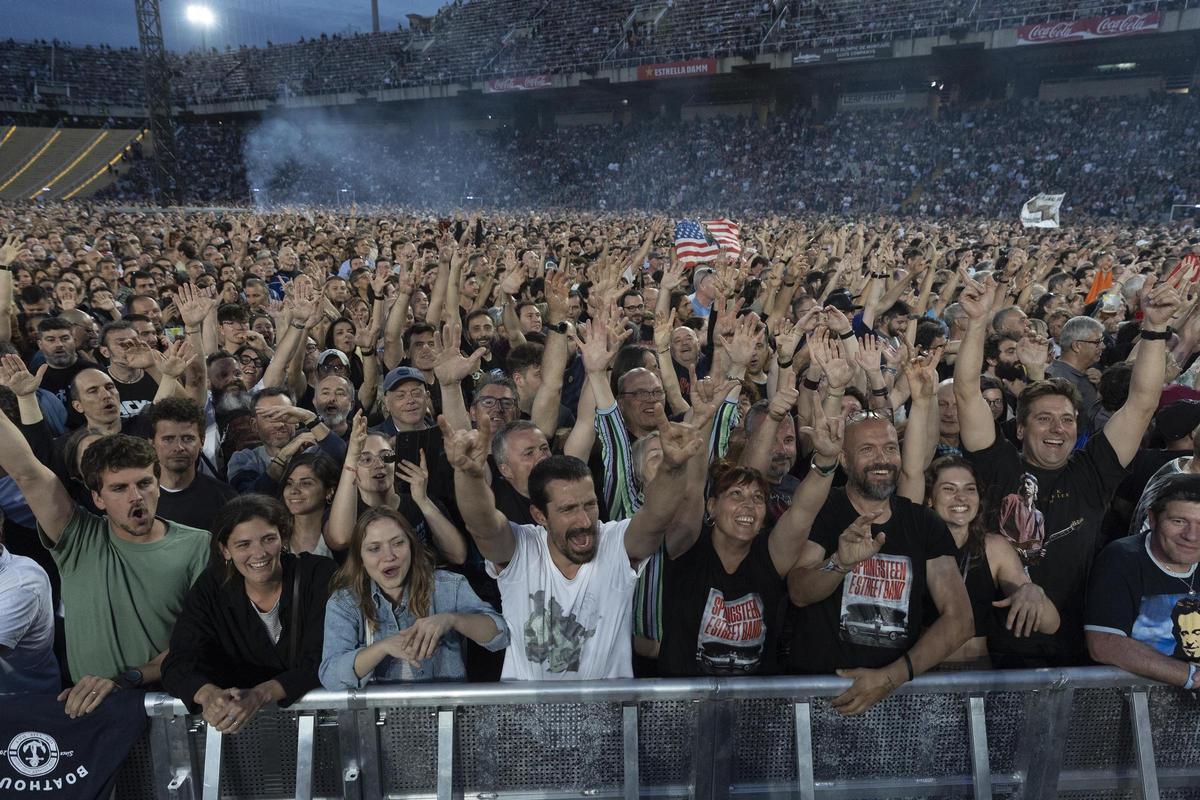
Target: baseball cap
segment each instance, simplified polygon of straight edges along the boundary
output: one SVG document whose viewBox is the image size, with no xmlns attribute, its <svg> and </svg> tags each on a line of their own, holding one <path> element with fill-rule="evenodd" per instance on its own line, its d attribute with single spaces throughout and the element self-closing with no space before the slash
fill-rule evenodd
<svg viewBox="0 0 1200 800">
<path fill-rule="evenodd" d="M 414 381 L 419 382 L 424 386 L 425 380 L 423 373 L 419 370 L 413 367 L 401 366 L 390 370 L 385 377 L 383 384 L 385 392 L 389 392 L 401 383 L 408 381 Z"/>
<path fill-rule="evenodd" d="M 344 366 L 349 368 L 350 364 L 348 356 L 343 352 L 337 349 L 332 348 L 322 351 L 319 355 L 317 361 L 318 365 L 322 364 L 330 355 L 335 356 L 340 359 Z"/>
<path fill-rule="evenodd" d="M 1190 435 L 1200 424 L 1200 401 L 1187 399 L 1171 403 L 1159 410 L 1155 417 L 1155 426 L 1157 431 L 1167 443 L 1177 441 Z"/>
<path fill-rule="evenodd" d="M 836 289 L 827 296 L 825 304 L 845 313 L 851 312 L 862 308 L 862 306 L 854 303 L 853 298 L 847 289 Z"/>
<path fill-rule="evenodd" d="M 693 291 L 696 291 L 704 278 L 708 275 L 715 274 L 715 270 L 707 267 L 702 267 L 695 269 L 693 277 Z"/>
</svg>

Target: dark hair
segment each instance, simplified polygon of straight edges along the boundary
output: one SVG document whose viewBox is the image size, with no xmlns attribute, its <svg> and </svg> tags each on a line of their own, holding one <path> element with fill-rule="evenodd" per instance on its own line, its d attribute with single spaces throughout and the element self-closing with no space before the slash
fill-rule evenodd
<svg viewBox="0 0 1200 800">
<path fill-rule="evenodd" d="M 218 309 L 218 323 L 235 322 L 248 323 L 248 315 L 245 307 L 241 305 L 233 303 L 224 303 Z"/>
<path fill-rule="evenodd" d="M 464 328 L 469 328 L 471 322 L 475 319 L 482 316 L 487 318 L 489 322 L 494 322 L 490 313 L 483 309 L 477 309 L 467 314 L 464 320 Z"/>
<path fill-rule="evenodd" d="M 934 502 L 933 491 L 940 473 L 950 468 L 961 468 L 969 472 L 973 480 L 977 480 L 977 475 L 972 465 L 960 456 L 946 455 L 935 459 L 925 471 L 925 491 L 926 505 L 932 507 Z M 980 503 L 975 516 L 968 525 L 968 537 L 963 549 L 972 561 L 981 557 L 984 552 L 986 533 L 986 527 L 982 505 L 983 493 L 977 484 L 977 491 Z"/>
<path fill-rule="evenodd" d="M 184 397 L 171 397 L 154 403 L 145 412 L 145 420 L 152 436 L 156 434 L 157 422 L 164 421 L 186 424 L 193 424 L 197 427 L 200 437 L 204 436 L 206 421 L 203 408 L 192 399 Z"/>
<path fill-rule="evenodd" d="M 437 332 L 434 326 L 427 323 L 415 323 L 402 335 L 403 342 L 406 353 L 410 350 L 412 337 L 419 334 L 436 334 Z"/>
<path fill-rule="evenodd" d="M 107 348 L 107 337 L 112 331 L 125 330 L 134 331 L 132 323 L 126 319 L 120 319 L 106 323 L 102 328 L 99 337 L 99 344 Z"/>
<path fill-rule="evenodd" d="M 102 472 L 130 468 L 142 468 L 151 467 L 157 480 L 160 474 L 160 468 L 156 452 L 150 442 L 145 438 L 123 434 L 117 434 L 103 437 L 86 450 L 81 463 L 82 478 L 87 488 L 98 493 L 102 487 Z"/>
<path fill-rule="evenodd" d="M 945 338 L 948 332 L 942 322 L 935 320 L 927 319 L 923 319 L 918 322 L 914 344 L 920 350 L 928 350 L 933 342 L 936 338 Z"/>
<path fill-rule="evenodd" d="M 294 406 L 295 402 L 292 393 L 287 389 L 282 387 L 272 386 L 270 387 L 265 387 L 254 393 L 251 403 L 251 411 L 256 411 L 259 403 L 262 399 L 277 396 L 286 397 Z"/>
<path fill-rule="evenodd" d="M 1129 395 L 1133 366 L 1131 362 L 1120 362 L 1109 367 L 1102 373 L 1098 388 L 1102 407 L 1110 412 L 1114 412 L 1123 406 Z"/>
<path fill-rule="evenodd" d="M 1169 475 L 1163 478 L 1156 495 L 1149 507 L 1148 511 L 1156 515 L 1161 514 L 1169 503 L 1174 501 L 1183 502 L 1200 503 L 1200 477 L 1186 472 Z"/>
<path fill-rule="evenodd" d="M 47 332 L 64 330 L 71 331 L 73 326 L 68 320 L 55 316 L 41 320 L 38 324 L 37 329 L 39 334 L 43 334 Z"/>
<path fill-rule="evenodd" d="M 335 328 L 340 324 L 345 323 L 350 325 L 352 332 L 357 333 L 357 326 L 352 319 L 346 316 L 341 316 L 329 323 L 324 339 L 324 349 L 331 349 L 335 348 L 334 340 Z"/>
<path fill-rule="evenodd" d="M 544 347 L 539 344 L 526 342 L 511 349 L 506 359 L 507 371 L 509 375 L 513 375 L 524 370 L 541 364 L 544 351 Z"/>
<path fill-rule="evenodd" d="M 985 365 L 988 360 L 999 362 L 1000 354 L 1000 345 L 1002 341 L 1016 341 L 1013 337 L 1003 334 L 998 334 L 992 333 L 985 338 L 984 353 Z"/>
<path fill-rule="evenodd" d="M 619 388 L 622 383 L 622 379 L 625 374 L 635 369 L 644 368 L 644 359 L 647 354 L 655 355 L 655 351 L 651 348 L 638 343 L 624 345 L 617 353 L 612 366 L 611 382 L 614 393 L 619 393 Z"/>
<path fill-rule="evenodd" d="M 434 560 L 428 549 L 419 539 L 408 520 L 396 510 L 383 506 L 371 508 L 358 517 L 352 533 L 345 561 L 334 576 L 330 589 L 331 594 L 341 589 L 348 589 L 355 599 L 368 631 L 374 631 L 379 623 L 371 589 L 371 580 L 363 565 L 361 553 L 363 541 L 370 525 L 381 520 L 391 520 L 403 531 L 410 545 L 410 566 L 405 582 L 408 593 L 408 606 L 417 618 L 428 616 L 432 610 L 432 599 L 435 567 Z"/>
<path fill-rule="evenodd" d="M 769 497 L 770 491 L 770 485 L 759 470 L 753 468 L 741 466 L 729 461 L 722 460 L 713 464 L 710 471 L 711 484 L 709 494 L 709 499 L 715 499 L 728 490 L 737 486 L 755 486 L 762 491 L 765 497 Z"/>
<path fill-rule="evenodd" d="M 574 456 L 560 455 L 553 455 L 535 465 L 530 474 L 528 484 L 530 502 L 544 514 L 547 512 L 549 499 L 547 491 L 548 484 L 552 481 L 559 480 L 573 482 L 593 479 L 586 463 Z"/>
<path fill-rule="evenodd" d="M 279 493 L 281 498 L 288 479 L 295 470 L 303 465 L 310 468 L 317 479 L 328 489 L 337 489 L 340 473 L 337 465 L 329 455 L 319 450 L 314 451 L 297 453 L 287 462 L 278 481 Z"/>
<path fill-rule="evenodd" d="M 1018 424 L 1023 425 L 1027 424 L 1033 402 L 1043 397 L 1052 396 L 1063 396 L 1070 400 L 1078 417 L 1082 412 L 1082 398 L 1077 388 L 1068 380 L 1061 378 L 1052 378 L 1033 382 L 1024 389 L 1018 399 L 1017 406 L 1017 418 Z"/>
<path fill-rule="evenodd" d="M 220 548 L 227 543 L 234 529 L 239 525 L 253 519 L 261 519 L 276 528 L 285 544 L 290 541 L 293 528 L 291 515 L 278 499 L 263 494 L 251 493 L 237 496 L 221 508 L 213 520 L 212 525 L 211 551 L 212 565 L 221 564 L 224 559 Z M 230 580 L 235 572 L 233 566 L 227 565 L 225 579 Z"/>
</svg>

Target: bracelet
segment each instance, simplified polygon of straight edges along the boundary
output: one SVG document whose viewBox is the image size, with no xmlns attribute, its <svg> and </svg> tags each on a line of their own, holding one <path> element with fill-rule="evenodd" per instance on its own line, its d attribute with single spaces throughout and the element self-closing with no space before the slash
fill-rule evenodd
<svg viewBox="0 0 1200 800">
<path fill-rule="evenodd" d="M 668 348 L 661 350 L 656 351 L 659 355 L 666 354 L 670 352 L 670 348 L 668 346 Z"/>
<path fill-rule="evenodd" d="M 854 338 L 855 336 L 853 329 L 848 331 L 841 334 L 838 334 L 838 338 L 842 340 L 846 340 Z"/>
<path fill-rule="evenodd" d="M 875 272 L 869 274 L 872 278 L 881 279 L 888 279 L 890 274 L 886 273 L 873 273 Z"/>
<path fill-rule="evenodd" d="M 823 572 L 836 572 L 844 575 L 849 574 L 851 570 L 844 567 L 837 563 L 835 555 L 830 557 L 820 569 Z"/>
<path fill-rule="evenodd" d="M 1194 662 L 1189 665 L 1189 670 L 1188 677 L 1182 687 L 1186 690 L 1192 690 L 1196 687 L 1195 682 L 1196 674 L 1199 668 Z"/>
<path fill-rule="evenodd" d="M 882 397 L 886 397 L 890 395 L 890 390 L 885 387 L 877 389 L 871 389 L 871 396 Z"/>
<path fill-rule="evenodd" d="M 814 457 L 810 464 L 812 469 L 819 475 L 823 477 L 831 477 L 836 471 L 839 462 L 835 460 L 831 465 L 826 466 L 822 466 L 817 463 Z"/>
<path fill-rule="evenodd" d="M 889 373 L 894 375 L 898 374 L 896 369 L 889 366 L 885 365 L 880 368 L 881 372 Z"/>
<path fill-rule="evenodd" d="M 910 682 L 915 678 L 913 664 L 909 655 L 908 652 L 902 653 L 908 675 L 908 681 Z"/>
<path fill-rule="evenodd" d="M 1164 331 L 1149 331 L 1143 330 L 1140 332 L 1140 336 L 1143 340 L 1150 341 L 1166 341 L 1172 336 L 1173 330 L 1168 326 Z"/>
<path fill-rule="evenodd" d="M 294 328 L 301 331 L 305 330 L 307 326 L 302 322 L 293 321 L 289 323 L 290 327 Z"/>
<path fill-rule="evenodd" d="M 802 383 L 803 387 L 811 391 L 817 391 L 820 387 L 820 382 L 810 380 L 807 375 L 803 378 Z"/>
<path fill-rule="evenodd" d="M 376 350 L 364 348 L 360 346 L 356 346 L 356 351 L 359 356 L 363 358 L 376 356 L 378 354 L 374 351 Z"/>
<path fill-rule="evenodd" d="M 1002 276 L 996 279 L 996 283 L 1000 284 L 1004 284 L 1008 283 L 1012 280 L 1007 277 Z"/>
<path fill-rule="evenodd" d="M 202 328 L 185 328 L 185 332 L 188 334 L 199 334 L 202 332 Z"/>
</svg>

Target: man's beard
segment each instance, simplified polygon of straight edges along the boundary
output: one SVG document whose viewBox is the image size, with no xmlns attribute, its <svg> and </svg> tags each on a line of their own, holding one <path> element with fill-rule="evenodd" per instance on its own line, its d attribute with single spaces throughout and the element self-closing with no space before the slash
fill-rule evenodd
<svg viewBox="0 0 1200 800">
<path fill-rule="evenodd" d="M 218 413 L 230 413 L 236 411 L 250 408 L 250 399 L 240 386 L 230 386 L 217 397 L 215 401 L 215 411 Z"/>
<path fill-rule="evenodd" d="M 55 355 L 48 355 L 45 360 L 51 367 L 58 368 L 65 368 L 71 366 L 74 360 L 72 354 L 66 353 L 67 354 Z"/>
<path fill-rule="evenodd" d="M 346 423 L 348 417 L 347 413 L 338 412 L 334 413 L 324 413 L 320 415 L 321 420 L 327 427 L 332 429 L 337 428 Z"/>
<path fill-rule="evenodd" d="M 865 496 L 874 500 L 886 500 L 892 497 L 896 490 L 899 470 L 893 464 L 879 463 L 870 466 L 851 475 L 849 481 L 855 488 Z M 879 479 L 871 480 L 870 472 L 886 468 L 889 472 L 889 478 L 885 480 Z"/>
</svg>

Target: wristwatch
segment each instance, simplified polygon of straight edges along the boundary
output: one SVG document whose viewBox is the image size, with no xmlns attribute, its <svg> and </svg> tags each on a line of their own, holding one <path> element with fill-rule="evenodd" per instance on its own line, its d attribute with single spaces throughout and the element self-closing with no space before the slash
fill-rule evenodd
<svg viewBox="0 0 1200 800">
<path fill-rule="evenodd" d="M 557 323 L 544 323 L 543 327 L 548 330 L 564 335 L 568 332 L 568 323 L 564 321 Z"/>
<path fill-rule="evenodd" d="M 139 669 L 131 668 L 117 677 L 114 681 L 119 688 L 128 690 L 141 686 L 143 679 L 143 674 Z"/>
</svg>

